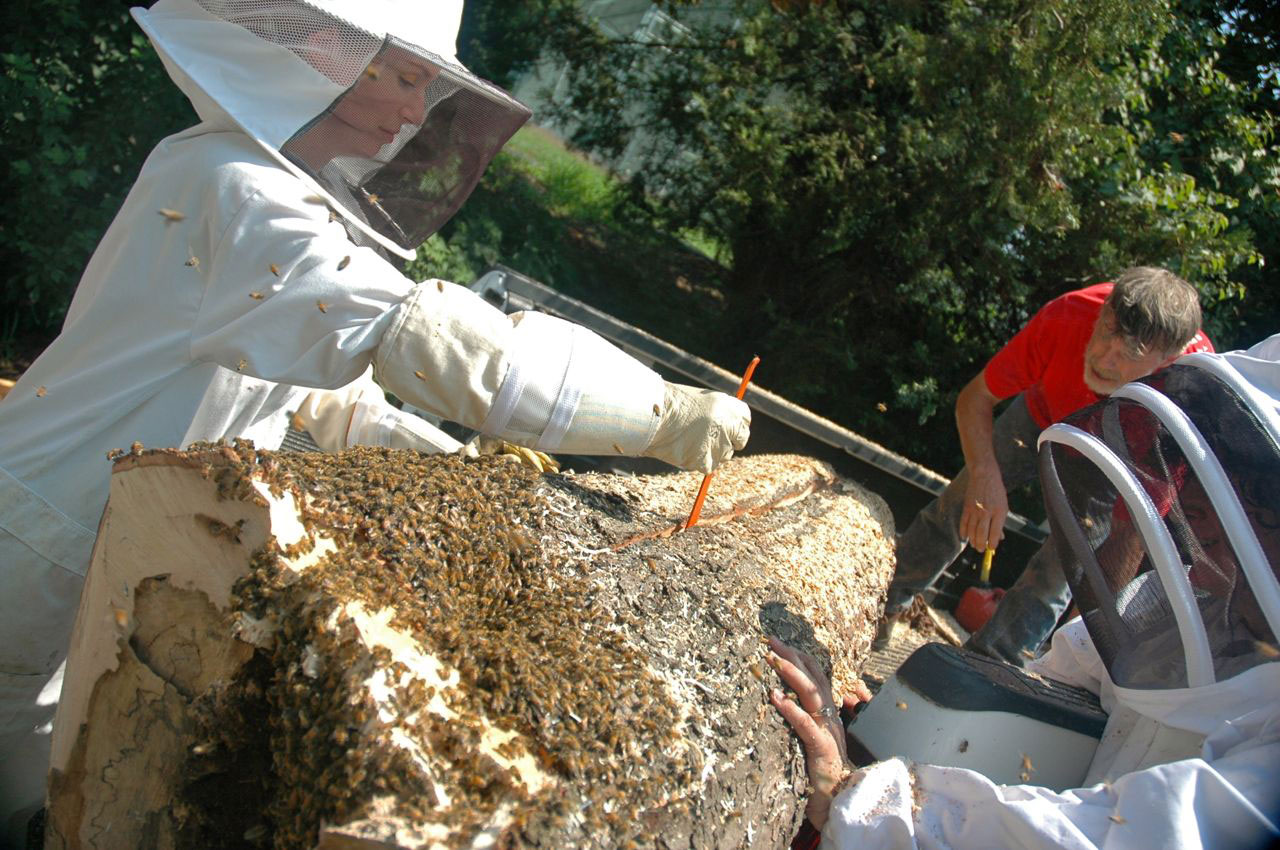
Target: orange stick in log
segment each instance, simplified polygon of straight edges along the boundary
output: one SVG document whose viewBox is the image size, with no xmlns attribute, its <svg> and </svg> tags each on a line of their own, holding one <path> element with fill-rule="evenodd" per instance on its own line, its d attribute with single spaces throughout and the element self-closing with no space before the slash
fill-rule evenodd
<svg viewBox="0 0 1280 850">
<path fill-rule="evenodd" d="M 684 526 L 685 531 L 694 526 L 698 520 L 709 486 L 713 473 L 707 473 L 702 482 L 690 514 Z M 740 401 L 743 397 L 754 371 L 760 360 L 759 356 L 755 356 L 746 368 L 736 395 Z"/>
</svg>

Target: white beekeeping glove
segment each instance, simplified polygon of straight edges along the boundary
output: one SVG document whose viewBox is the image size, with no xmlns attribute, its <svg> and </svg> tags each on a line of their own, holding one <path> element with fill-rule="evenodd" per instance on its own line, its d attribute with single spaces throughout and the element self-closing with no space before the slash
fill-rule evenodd
<svg viewBox="0 0 1280 850">
<path fill-rule="evenodd" d="M 355 381 L 337 390 L 315 390 L 306 397 L 296 413 L 299 422 L 323 450 L 334 451 L 359 445 L 380 446 L 401 449 L 411 449 L 431 453 L 452 453 L 461 450 L 462 444 L 420 417 L 397 409 L 388 402 L 382 388 L 375 382 L 371 367 Z"/>
<path fill-rule="evenodd" d="M 419 285 L 404 303 L 380 344 L 374 361 L 380 382 L 401 398 L 422 409 L 500 439 L 545 453 L 650 456 L 684 467 L 708 471 L 745 443 L 749 428 L 749 413 L 746 406 L 724 394 L 668 384 L 655 372 L 586 328 L 541 313 L 517 313 L 508 317 L 465 288 L 434 279 Z"/>
<path fill-rule="evenodd" d="M 657 432 L 643 455 L 662 460 L 682 468 L 709 472 L 745 446 L 749 437 L 751 416 L 749 407 L 743 402 L 725 393 L 667 382 L 665 386 L 665 399 Z"/>
<path fill-rule="evenodd" d="M 388 404 L 379 405 L 361 402 L 356 405 L 347 442 L 351 446 L 361 445 L 380 446 L 396 449 L 409 449 L 429 453 L 455 453 L 463 450 L 463 444 L 425 420 L 413 414 L 398 410 Z"/>
</svg>

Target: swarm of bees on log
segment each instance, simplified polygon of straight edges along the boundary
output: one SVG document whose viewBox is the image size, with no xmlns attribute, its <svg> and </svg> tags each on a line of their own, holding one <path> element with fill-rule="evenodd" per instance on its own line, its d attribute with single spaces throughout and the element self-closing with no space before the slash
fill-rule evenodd
<svg viewBox="0 0 1280 850">
<path fill-rule="evenodd" d="M 517 846 L 521 832 L 553 830 L 572 817 L 588 834 L 600 830 L 626 839 L 642 826 L 629 816 L 634 807 L 684 806 L 671 792 L 694 781 L 700 767 L 681 739 L 681 711 L 618 626 L 629 614 L 606 611 L 594 601 L 590 584 L 550 562 L 538 540 L 546 527 L 546 511 L 535 495 L 536 473 L 502 459 L 418 455 L 375 448 L 349 450 L 340 469 L 327 464 L 323 455 L 257 452 L 248 442 L 220 448 L 234 462 L 208 470 L 221 498 L 260 499 L 250 479 L 268 481 L 273 494 L 305 492 L 300 512 L 309 535 L 287 549 L 271 541 L 253 556 L 252 571 L 236 585 L 232 605 L 244 622 L 268 624 L 274 638 L 239 678 L 195 705 L 200 729 L 183 798 L 191 838 L 216 826 L 209 820 L 228 792 L 210 777 L 235 776 L 270 824 L 275 848 L 313 847 L 318 823 L 350 823 L 375 812 L 416 824 L 449 824 L 433 842 L 464 847 L 487 825 L 504 824 L 496 846 Z M 442 687 L 384 646 L 367 647 L 354 619 L 360 612 L 391 611 L 389 624 L 439 661 L 457 687 Z M 300 572 L 283 567 L 281 558 L 296 558 L 325 538 L 334 542 L 315 564 Z M 253 839 L 267 840 L 266 827 L 254 827 Z"/>
</svg>

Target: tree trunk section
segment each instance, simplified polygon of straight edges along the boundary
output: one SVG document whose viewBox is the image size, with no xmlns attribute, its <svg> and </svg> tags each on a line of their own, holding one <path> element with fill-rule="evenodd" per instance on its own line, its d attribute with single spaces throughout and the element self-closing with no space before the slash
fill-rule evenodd
<svg viewBox="0 0 1280 850">
<path fill-rule="evenodd" d="M 766 699 L 777 678 L 763 661 L 765 636 L 776 636 L 832 664 L 837 694 L 849 686 L 866 655 L 893 565 L 891 515 L 882 501 L 808 457 L 738 457 L 716 474 L 698 527 L 680 530 L 701 476 L 536 475 L 499 458 L 474 460 L 372 449 L 326 454 L 267 453 L 239 444 L 191 451 L 135 452 L 118 460 L 78 616 L 55 728 L 46 848 L 130 847 L 359 848 L 534 847 L 785 848 L 801 821 L 805 782 L 801 749 Z"/>
</svg>

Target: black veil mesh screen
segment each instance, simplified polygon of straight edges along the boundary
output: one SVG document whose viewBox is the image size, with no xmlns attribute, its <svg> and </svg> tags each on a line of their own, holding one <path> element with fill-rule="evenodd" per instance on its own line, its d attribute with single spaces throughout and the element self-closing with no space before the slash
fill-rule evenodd
<svg viewBox="0 0 1280 850">
<path fill-rule="evenodd" d="M 1187 687 L 1184 651 L 1171 605 L 1127 506 L 1101 470 L 1089 459 L 1071 447 L 1049 442 L 1040 449 L 1041 476 L 1051 524 L 1077 605 L 1113 681 L 1124 687 L 1170 688 Z M 1228 678 L 1254 665 L 1274 659 L 1276 639 L 1269 628 L 1210 497 L 1176 440 L 1153 413 L 1135 401 L 1111 397 L 1070 416 L 1065 421 L 1102 440 L 1125 464 L 1149 496 L 1170 535 L 1204 623 L 1218 680 Z M 1254 414 L 1219 378 L 1195 366 L 1175 365 L 1143 380 L 1186 411 L 1223 467 L 1274 572 L 1280 562 L 1280 451 Z"/>
<path fill-rule="evenodd" d="M 330 107 L 287 142 L 281 151 L 325 186 L 345 210 L 403 249 L 414 249 L 456 212 L 473 190 L 492 158 L 531 115 L 528 109 L 501 90 L 444 61 L 390 37 L 355 81 Z"/>
</svg>

